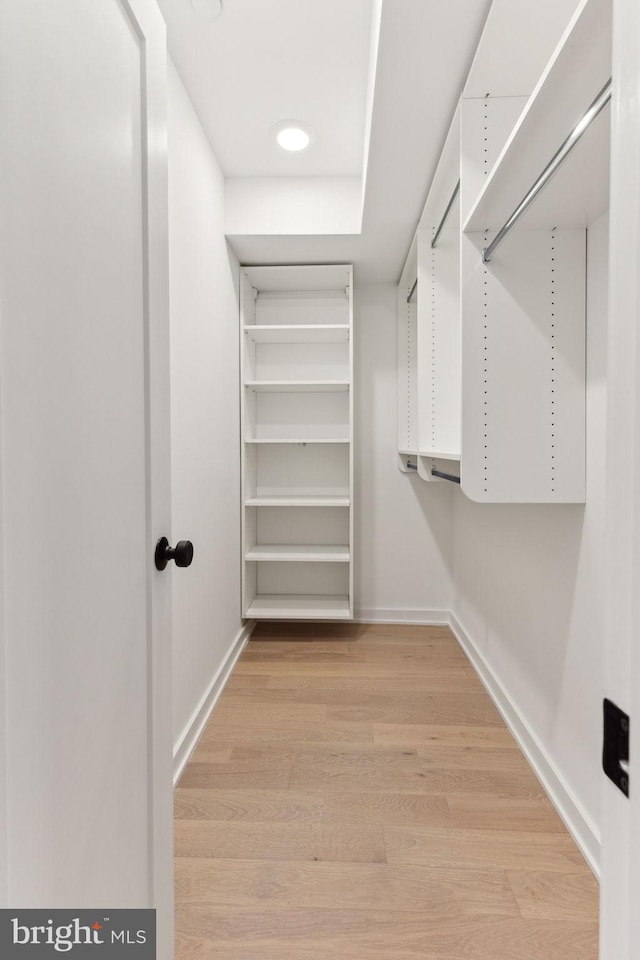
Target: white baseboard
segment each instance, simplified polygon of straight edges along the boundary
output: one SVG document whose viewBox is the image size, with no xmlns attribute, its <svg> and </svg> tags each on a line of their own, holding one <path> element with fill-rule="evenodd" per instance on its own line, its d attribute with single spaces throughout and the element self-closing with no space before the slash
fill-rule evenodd
<svg viewBox="0 0 640 960">
<path fill-rule="evenodd" d="M 228 652 L 210 683 L 208 688 L 185 727 L 174 748 L 173 767 L 174 767 L 173 782 L 175 787 L 200 737 L 221 694 L 235 664 L 243 650 L 255 626 L 256 621 L 250 620 L 238 634 L 231 644 Z"/>
<path fill-rule="evenodd" d="M 484 657 L 455 616 L 451 614 L 449 620 L 450 627 L 480 678 L 484 686 L 545 790 L 548 796 L 574 839 L 595 876 L 599 879 L 601 842 L 597 830 L 571 790 L 566 784 L 546 750 L 510 698 L 500 681 L 494 674 Z"/>
<path fill-rule="evenodd" d="M 450 616 L 449 611 L 443 610 L 366 608 L 356 608 L 354 612 L 354 621 L 362 623 L 381 623 L 440 626 L 450 624 Z"/>
</svg>

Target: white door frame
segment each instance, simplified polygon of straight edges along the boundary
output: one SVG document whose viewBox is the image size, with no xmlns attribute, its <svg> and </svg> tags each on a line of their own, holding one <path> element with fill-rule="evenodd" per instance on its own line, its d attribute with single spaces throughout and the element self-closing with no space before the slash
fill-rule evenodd
<svg viewBox="0 0 640 960">
<path fill-rule="evenodd" d="M 162 535 L 170 537 L 171 503 L 168 495 L 171 464 L 170 417 L 169 320 L 167 89 L 167 53 L 166 26 L 155 0 L 121 0 L 139 35 L 143 52 L 144 88 L 142 128 L 145 140 L 143 151 L 143 182 L 145 262 L 145 325 L 149 366 L 146 372 L 147 460 L 147 495 L 148 565 L 147 588 L 148 619 L 149 843 L 151 859 L 149 866 L 150 905 L 157 909 L 158 960 L 170 960 L 174 951 L 172 733 L 171 699 L 172 695 L 171 606 L 169 590 L 153 590 L 156 577 L 169 576 L 156 572 L 153 559 L 155 543 Z"/>
<path fill-rule="evenodd" d="M 603 694 L 631 716 L 629 800 L 602 775 L 601 960 L 635 960 L 640 942 L 640 913 L 637 907 L 640 895 L 640 767 L 636 762 L 637 727 L 640 722 L 640 459 L 640 97 L 638 93 L 640 82 L 640 6 L 636 0 L 614 0 L 613 81 L 612 117 L 610 275 L 608 361 L 607 537 L 605 651 Z"/>
<path fill-rule="evenodd" d="M 4 565 L 4 545 L 5 541 L 4 518 L 3 463 L 2 409 L 0 404 L 0 905 L 5 906 L 8 902 L 8 751 L 7 733 L 8 722 L 7 696 L 6 641 L 4 595 L 5 576 Z M 0 353 L 3 348 L 0 337 Z M 2 327 L 0 322 L 0 333 Z"/>
</svg>

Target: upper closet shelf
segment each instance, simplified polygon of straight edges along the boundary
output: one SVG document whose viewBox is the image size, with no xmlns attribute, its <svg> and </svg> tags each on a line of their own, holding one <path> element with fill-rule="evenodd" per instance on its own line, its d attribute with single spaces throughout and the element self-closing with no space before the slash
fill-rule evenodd
<svg viewBox="0 0 640 960">
<path fill-rule="evenodd" d="M 349 388 L 349 381 L 343 380 L 321 381 L 313 381 L 269 380 L 267 381 L 248 381 L 244 386 L 256 392 L 275 392 L 279 393 L 296 392 L 321 392 L 325 393 L 348 392 Z"/>
<path fill-rule="evenodd" d="M 319 296 L 344 296 L 344 292 L 351 282 L 351 267 L 347 264 L 342 265 L 293 265 L 276 267 L 272 266 L 248 266 L 243 268 L 245 274 L 254 288 L 262 295 L 281 296 L 283 292 L 287 296 L 297 295 L 302 298 L 311 298 Z"/>
<path fill-rule="evenodd" d="M 344 324 L 310 324 L 304 325 L 283 324 L 279 325 L 245 325 L 244 330 L 250 340 L 256 343 L 296 343 L 347 342 L 349 338 L 349 326 Z"/>
<path fill-rule="evenodd" d="M 463 227 L 465 232 L 500 230 L 524 199 L 564 142 L 574 130 L 611 77 L 611 0 L 582 0 L 487 179 Z M 536 200 L 522 217 L 521 225 L 533 229 L 584 227 L 608 208 L 610 109 L 607 105 L 592 123 Z"/>
</svg>

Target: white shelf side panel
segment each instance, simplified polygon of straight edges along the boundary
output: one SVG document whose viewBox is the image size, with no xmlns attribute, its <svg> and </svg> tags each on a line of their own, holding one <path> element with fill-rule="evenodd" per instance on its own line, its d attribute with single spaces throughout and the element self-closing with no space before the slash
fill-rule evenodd
<svg viewBox="0 0 640 960">
<path fill-rule="evenodd" d="M 456 226 L 442 229 L 435 249 L 431 245 L 431 232 L 420 231 L 418 235 L 418 283 L 421 293 L 418 306 L 418 351 L 417 372 L 418 394 L 418 451 L 445 451 L 460 455 L 461 377 L 460 287 L 460 232 Z M 459 208 L 458 204 L 451 215 L 451 223 L 456 224 Z"/>
<path fill-rule="evenodd" d="M 465 231 L 499 230 L 520 203 L 611 76 L 611 0 L 582 0 L 567 30 L 556 48 L 537 85 L 469 210 L 464 226 Z M 530 228 L 585 227 L 608 208 L 610 107 L 606 107 L 592 124 L 520 223 Z M 480 145 L 480 130 L 474 132 Z"/>
<path fill-rule="evenodd" d="M 355 479 L 355 462 L 354 377 L 354 337 L 355 331 L 353 289 L 353 267 L 349 269 L 348 297 L 348 322 L 351 333 L 348 344 L 349 368 L 349 376 L 351 383 L 348 402 L 349 408 L 350 442 L 348 452 L 349 484 L 349 500 L 352 505 L 356 502 Z M 355 510 L 351 507 L 348 512 L 349 532 L 348 540 L 350 555 L 347 578 L 348 589 L 347 591 L 348 611 L 344 614 L 345 618 L 352 619 L 354 615 L 354 597 L 355 575 L 354 556 L 355 534 Z"/>
<path fill-rule="evenodd" d="M 243 503 L 255 493 L 255 477 L 256 461 L 255 450 L 246 450 L 245 444 L 241 442 L 241 460 L 240 466 L 241 484 L 241 498 Z M 255 325 L 255 301 L 254 288 L 245 273 L 240 271 L 240 329 L 247 325 Z M 256 594 L 256 575 L 255 566 L 248 570 L 243 563 L 241 582 L 241 612 L 246 611 Z M 240 335 L 240 376 L 242 385 L 247 377 L 247 372 L 255 367 L 255 343 L 247 337 Z M 255 542 L 256 537 L 255 528 L 256 521 L 255 512 L 241 509 L 241 550 L 247 542 Z M 244 439 L 245 425 L 253 412 L 255 416 L 255 395 L 247 396 L 247 392 L 241 384 L 240 391 L 240 419 L 241 441 Z"/>
<path fill-rule="evenodd" d="M 464 225 L 496 162 L 515 126 L 527 102 L 527 97 L 484 97 L 480 99 L 463 99 L 461 110 L 461 221 Z M 488 225 L 484 224 L 480 229 L 484 229 Z"/>
<path fill-rule="evenodd" d="M 586 235 L 584 230 L 515 231 L 500 249 L 500 256 L 484 266 L 480 251 L 493 238 L 491 233 L 462 235 L 462 384 L 462 490 L 470 499 L 481 502 L 522 503 L 585 502 L 585 299 Z"/>
<path fill-rule="evenodd" d="M 418 291 L 414 291 L 412 301 L 408 304 L 407 299 L 414 280 L 408 286 L 401 284 L 398 289 L 397 396 L 398 452 L 414 453 L 417 449 L 418 443 L 417 412 L 417 301 Z"/>
</svg>

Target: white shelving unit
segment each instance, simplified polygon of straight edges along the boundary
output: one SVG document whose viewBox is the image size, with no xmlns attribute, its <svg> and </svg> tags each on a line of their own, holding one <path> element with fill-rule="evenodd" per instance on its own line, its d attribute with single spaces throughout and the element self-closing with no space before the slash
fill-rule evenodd
<svg viewBox="0 0 640 960">
<path fill-rule="evenodd" d="M 609 206 L 610 106 L 602 107 L 611 75 L 611 0 L 542 0 L 536 5 L 515 4 L 510 0 L 494 0 L 429 195 L 399 291 L 399 411 L 408 410 L 405 450 L 415 459 L 418 475 L 432 481 L 432 469 L 458 480 L 468 498 L 487 503 L 580 503 L 585 501 L 585 383 L 587 229 Z M 446 197 L 459 177 L 461 189 L 434 250 L 431 245 L 437 209 L 446 209 Z M 417 326 L 414 334 L 401 299 L 408 277 L 418 276 Z M 578 140 L 551 178 L 541 176 L 564 144 Z M 600 112 L 587 124 L 588 109 L 597 101 Z M 536 182 L 545 184 L 538 197 Z"/>
<path fill-rule="evenodd" d="M 242 613 L 245 617 L 261 619 L 350 619 L 353 615 L 353 522 L 352 267 L 343 265 L 245 267 L 241 275 L 242 457 L 243 518 L 242 525 L 243 561 Z"/>
</svg>

